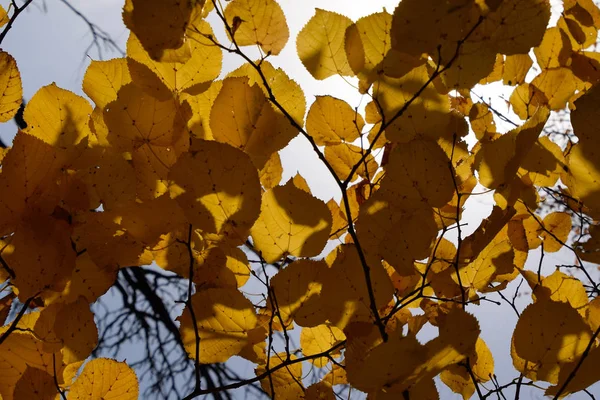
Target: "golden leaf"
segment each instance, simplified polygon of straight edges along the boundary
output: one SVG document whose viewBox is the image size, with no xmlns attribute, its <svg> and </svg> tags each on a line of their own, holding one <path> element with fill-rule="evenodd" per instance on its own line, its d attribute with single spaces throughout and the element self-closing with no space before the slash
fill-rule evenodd
<svg viewBox="0 0 600 400">
<path fill-rule="evenodd" d="M 237 289 L 227 288 L 210 288 L 193 294 L 190 304 L 194 311 L 197 329 L 200 339 L 199 347 L 200 363 L 207 364 L 226 361 L 231 357 L 238 354 L 247 343 L 249 331 L 257 325 L 257 317 L 252 303 L 241 294 Z M 195 330 L 190 313 L 186 307 L 179 318 L 182 340 L 190 357 L 195 359 L 197 350 L 196 345 Z"/>
<path fill-rule="evenodd" d="M 256 248 L 261 251 L 266 262 L 274 262 L 287 254 L 299 257 L 317 256 L 323 249 L 328 239 L 332 223 L 332 216 L 324 202 L 301 190 L 292 185 L 288 185 L 276 187 L 264 193 L 262 197 L 261 212 L 257 221 L 250 231 Z"/>
<path fill-rule="evenodd" d="M 81 374 L 69 389 L 68 400 L 100 400 L 104 399 L 135 400 L 138 398 L 139 389 L 136 374 L 125 362 L 118 362 L 111 359 L 99 358 L 90 361 L 86 364 Z"/>
<path fill-rule="evenodd" d="M 302 62 L 309 72 L 315 79 L 322 80 L 334 75 L 355 75 L 348 62 L 345 47 L 345 37 L 347 28 L 353 24 L 349 18 L 339 14 L 317 8 L 315 13 L 297 36 L 296 46 L 298 55 Z"/>
<path fill-rule="evenodd" d="M 0 55 L 0 122 L 4 122 L 8 121 L 14 117 L 22 103 L 22 98 L 23 94 L 20 74 L 15 60 L 11 55 L 1 50 Z M 0 14 L 4 13 L 4 16 L 0 15 L 0 27 L 2 23 L 6 16 L 6 13 L 2 7 Z"/>
<path fill-rule="evenodd" d="M 233 26 L 235 18 L 239 18 L 240 22 L 238 26 L 233 32 L 233 38 L 239 46 L 243 46 L 256 44 L 267 54 L 278 55 L 285 46 L 289 37 L 289 31 L 283 10 L 279 4 L 274 0 L 231 0 L 225 9 L 224 15 L 229 25 Z"/>
</svg>

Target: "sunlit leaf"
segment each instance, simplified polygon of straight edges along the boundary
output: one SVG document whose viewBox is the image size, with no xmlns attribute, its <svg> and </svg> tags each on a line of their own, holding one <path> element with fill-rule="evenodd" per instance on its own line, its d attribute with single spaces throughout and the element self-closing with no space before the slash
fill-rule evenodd
<svg viewBox="0 0 600 400">
<path fill-rule="evenodd" d="M 187 307 L 179 318 L 181 323 L 180 330 L 185 347 L 190 357 L 195 359 L 197 350 L 200 356 L 199 362 L 207 364 L 226 361 L 231 357 L 239 353 L 248 341 L 248 332 L 256 326 L 257 320 L 253 305 L 236 289 L 211 288 L 211 289 L 202 290 L 193 295 L 188 307 L 193 307 L 195 317 L 196 327 Z M 198 350 L 196 346 L 196 329 L 200 339 Z"/>
<path fill-rule="evenodd" d="M 22 102 L 22 86 L 20 74 L 15 59 L 9 54 L 2 51 L 0 55 L 0 122 L 5 122 L 14 117 Z M 0 14 L 0 25 L 1 27 L 1 22 L 4 18 Z M 3 8 L 0 13 L 4 12 L 4 17 L 7 17 Z"/>
<path fill-rule="evenodd" d="M 264 53 L 276 55 L 279 54 L 286 44 L 289 37 L 289 31 L 283 11 L 280 5 L 274 0 L 233 0 L 228 3 L 224 13 L 225 18 L 230 26 L 235 26 L 235 18 L 239 18 L 241 21 L 233 33 L 233 37 L 238 45 L 242 46 L 255 44 L 260 46 Z"/>
<path fill-rule="evenodd" d="M 69 389 L 68 400 L 77 400 L 81 399 L 96 400 L 106 399 L 133 400 L 137 399 L 139 392 L 137 378 L 135 372 L 124 362 L 118 362 L 111 359 L 99 358 L 90 361 L 86 364 L 81 374 Z"/>
<path fill-rule="evenodd" d="M 324 247 L 328 239 L 332 222 L 332 217 L 325 203 L 291 184 L 276 187 L 264 193 L 262 197 L 261 212 L 257 221 L 250 231 L 255 245 L 262 253 L 263 258 L 268 262 L 273 262 L 288 254 L 300 257 L 308 257 L 318 255 Z"/>
<path fill-rule="evenodd" d="M 322 80 L 334 75 L 355 75 L 348 61 L 345 49 L 345 39 L 346 29 L 353 23 L 349 18 L 337 13 L 317 8 L 315 14 L 299 33 L 296 42 L 296 46 L 299 58 L 312 76 L 316 79 Z"/>
</svg>

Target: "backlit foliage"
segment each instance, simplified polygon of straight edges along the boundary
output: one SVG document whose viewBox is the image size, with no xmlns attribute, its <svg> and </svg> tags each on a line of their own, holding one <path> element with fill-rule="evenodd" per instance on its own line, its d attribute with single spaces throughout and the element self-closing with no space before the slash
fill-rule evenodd
<svg viewBox="0 0 600 400">
<path fill-rule="evenodd" d="M 340 388 L 364 391 L 373 399 L 438 399 L 437 380 L 466 399 L 476 395 L 482 399 L 508 389 L 519 391 L 525 384 L 557 398 L 586 389 L 600 379 L 600 289 L 594 271 L 600 262 L 600 151 L 597 128 L 600 117 L 600 55 L 592 50 L 600 27 L 600 11 L 591 0 L 565 0 L 558 21 L 552 24 L 549 0 L 402 0 L 395 10 L 385 10 L 356 20 L 319 8 L 296 37 L 291 38 L 283 8 L 274 0 L 232 0 L 224 4 L 210 0 L 125 0 L 122 17 L 130 31 L 125 58 L 91 62 L 83 80 L 83 90 L 93 103 L 52 83 L 40 89 L 25 107 L 26 128 L 18 132 L 11 148 L 0 152 L 0 281 L 4 281 L 0 315 L 0 398 L 5 399 L 136 399 L 139 391 L 135 373 L 126 363 L 108 359 L 87 360 L 99 340 L 91 305 L 114 284 L 119 269 L 155 264 L 189 281 L 184 311 L 178 319 L 180 341 L 197 371 L 188 399 L 259 382 L 265 393 L 277 399 L 333 399 Z M 475 310 L 495 294 L 519 316 L 509 350 L 517 373 L 513 381 L 498 382 L 494 374 L 494 355 L 482 337 Z M 298 135 L 308 142 L 335 182 L 339 201 L 318 199 L 300 174 L 283 183 L 280 151 Z M 363 109 L 331 95 L 313 97 L 277 65 L 279 52 L 295 43 L 298 57 L 316 81 L 341 74 L 365 99 Z M 13 119 L 23 99 L 16 59 L 0 51 L 0 121 Z M 237 355 L 255 364 L 255 375 L 221 387 L 207 387 L 198 372 L 201 364 L 225 362 Z M 521 120 L 504 132 L 495 124 L 505 116 L 469 91 L 476 85 L 498 82 L 514 87 L 507 105 Z M 484 192 L 494 197 L 494 208 L 469 235 L 465 234 L 465 201 Z M 554 140 L 543 131 L 554 113 L 568 107 L 575 137 L 568 141 Z M 528 283 L 531 303 L 520 311 L 506 289 L 512 281 Z M 545 254 L 563 250 L 576 261 L 544 276 Z M 223 54 L 229 52 L 245 61 L 236 71 L 222 71 Z M 549 213 L 541 207 L 549 196 L 564 206 Z M 251 275 L 260 283 L 261 295 L 243 288 Z M 15 11 L 0 9 L 0 24 L 7 23 Z M 253 46 L 261 58 L 253 62 L 243 46 Z M 540 260 L 537 269 L 524 267 L 529 256 Z M 434 336 L 426 342 L 416 336 L 423 331 Z M 221 42 L 213 31 L 226 29 Z"/>
</svg>

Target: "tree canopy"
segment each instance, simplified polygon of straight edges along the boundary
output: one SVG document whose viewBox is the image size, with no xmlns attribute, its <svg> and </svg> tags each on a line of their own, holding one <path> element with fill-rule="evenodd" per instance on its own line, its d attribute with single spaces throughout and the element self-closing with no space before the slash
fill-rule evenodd
<svg viewBox="0 0 600 400">
<path fill-rule="evenodd" d="M 439 399 L 436 380 L 464 398 L 485 398 L 527 386 L 555 399 L 586 389 L 600 379 L 600 282 L 600 147 L 595 136 L 600 115 L 600 54 L 594 51 L 600 25 L 600 9 L 590 0 L 564 0 L 562 13 L 552 23 L 549 0 L 401 0 L 396 8 L 353 19 L 319 8 L 296 37 L 291 37 L 283 8 L 274 0 L 125 0 L 122 17 L 130 33 L 125 57 L 91 62 L 82 82 L 87 99 L 52 84 L 40 88 L 23 109 L 26 127 L 19 130 L 10 148 L 0 149 L 0 283 L 0 399 L 137 399 L 140 394 L 136 372 L 125 360 L 90 358 L 100 339 L 91 305 L 114 285 L 120 271 L 154 265 L 185 280 L 182 315 L 169 322 L 194 368 L 188 399 L 259 383 L 264 394 L 276 399 L 335 399 L 339 387 L 362 391 L 374 399 Z M 493 296 L 519 316 L 509 351 L 517 376 L 501 383 L 494 376 L 494 355 L 482 337 L 474 310 Z M 283 183 L 280 152 L 297 136 L 303 137 L 334 180 L 340 201 L 316 198 L 300 174 Z M 295 45 L 298 58 L 316 81 L 342 75 L 364 99 L 364 108 L 333 96 L 308 94 L 277 64 L 283 48 Z M 0 122 L 11 121 L 22 105 L 22 84 L 16 59 L 0 51 Z M 237 356 L 255 364 L 255 376 L 209 386 L 201 372 L 204 365 L 227 362 Z M 471 92 L 473 87 L 500 82 L 514 88 L 506 106 L 517 117 L 511 118 Z M 467 236 L 464 231 L 465 202 L 487 192 L 495 202 L 491 213 Z M 1 42 L 27 3 L 0 10 Z M 544 255 L 566 250 L 573 262 L 559 264 L 551 274 L 543 272 Z M 530 287 L 530 305 L 519 310 L 509 284 L 519 281 Z M 546 128 L 565 113 L 573 131 L 550 135 Z M 242 58 L 245 64 L 231 72 L 221 70 L 224 52 Z M 308 385 L 302 368 L 309 364 L 318 380 Z M 253 278 L 262 291 L 257 297 L 244 287 Z M 434 334 L 427 342 L 416 337 L 427 328 Z M 247 46 L 258 48 L 259 59 L 250 58 Z M 536 268 L 526 267 L 528 257 L 539 258 Z M 513 127 L 502 132 L 497 121 L 505 121 Z M 214 32 L 225 30 L 225 41 Z"/>
</svg>

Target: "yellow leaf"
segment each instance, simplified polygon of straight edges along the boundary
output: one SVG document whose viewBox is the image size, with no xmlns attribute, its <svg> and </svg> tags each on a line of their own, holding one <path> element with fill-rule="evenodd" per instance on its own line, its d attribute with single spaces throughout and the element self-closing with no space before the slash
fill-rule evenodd
<svg viewBox="0 0 600 400">
<path fill-rule="evenodd" d="M 104 114 L 104 119 L 108 128 L 108 141 L 117 149 L 121 151 L 133 151 L 150 145 L 167 147 L 172 146 L 182 137 L 186 135 L 186 116 L 182 115 L 175 100 L 160 101 L 146 93 L 133 83 L 124 86 L 119 90 L 117 99 L 107 105 Z"/>
<path fill-rule="evenodd" d="M 13 118 L 21 105 L 23 96 L 21 78 L 15 59 L 8 53 L 0 51 L 0 122 L 6 122 Z M 4 9 L 0 9 L 0 14 L 4 13 L 4 16 L 0 15 L 0 27 L 2 23 L 6 16 Z M 32 123 L 27 120 L 30 125 Z"/>
<path fill-rule="evenodd" d="M 62 291 L 75 265 L 75 253 L 71 244 L 71 229 L 67 223 L 56 219 L 51 216 L 34 215 L 22 221 L 14 235 L 7 240 L 8 244 L 1 249 L 1 255 L 14 272 L 16 276 L 12 281 L 18 290 L 19 298 L 21 302 L 45 290 Z"/>
<path fill-rule="evenodd" d="M 527 54 L 516 54 L 514 55 L 506 56 L 502 78 L 505 85 L 514 86 L 524 83 L 525 78 L 533 63 L 531 57 Z"/>
<path fill-rule="evenodd" d="M 328 268 L 324 261 L 317 261 L 302 259 L 294 262 L 276 274 L 270 281 L 272 289 L 275 295 L 279 311 L 284 322 L 287 326 L 293 319 L 299 326 L 314 326 L 319 324 L 319 320 L 325 318 L 318 315 L 322 313 L 319 306 L 318 298 L 321 291 L 323 275 Z M 318 322 L 314 323 L 315 318 Z"/>
<path fill-rule="evenodd" d="M 324 380 L 311 385 L 307 388 L 306 388 L 304 400 L 335 400 L 336 398 L 332 387 L 329 383 Z"/>
<path fill-rule="evenodd" d="M 289 37 L 289 31 L 285 17 L 280 5 L 275 0 L 234 0 L 229 3 L 225 9 L 224 15 L 230 27 L 234 27 L 236 17 L 242 21 L 237 28 L 233 32 L 233 37 L 239 46 L 253 45 L 254 44 L 259 45 L 264 53 L 275 55 L 279 54 L 286 44 Z"/>
<path fill-rule="evenodd" d="M 600 151 L 592 144 L 584 146 L 583 142 L 574 146 L 571 150 L 567 158 L 568 170 L 565 181 L 572 194 L 572 196 L 581 201 L 584 205 L 590 209 L 589 214 L 596 216 L 600 215 L 600 166 L 598 162 L 600 158 Z"/>
<path fill-rule="evenodd" d="M 557 270 L 550 275 L 542 279 L 541 285 L 538 284 L 536 275 L 534 282 L 531 278 L 527 280 L 533 291 L 532 296 L 535 301 L 549 300 L 566 303 L 576 310 L 585 318 L 586 310 L 588 303 L 588 298 L 586 290 L 581 281 L 575 277 L 569 276 Z"/>
<path fill-rule="evenodd" d="M 152 254 L 143 243 L 137 240 L 120 226 L 120 215 L 114 212 L 83 212 L 77 215 L 75 230 L 72 237 L 78 249 L 85 249 L 95 264 L 109 269 L 122 267 L 147 265 L 152 262 Z"/>
<path fill-rule="evenodd" d="M 81 374 L 69 389 L 68 400 L 102 400 L 106 399 L 131 400 L 137 400 L 139 391 L 137 379 L 135 372 L 124 362 L 118 362 L 111 359 L 99 358 L 90 361 L 86 364 Z"/>
<path fill-rule="evenodd" d="M 406 143 L 417 137 L 425 137 L 437 140 L 445 130 L 451 120 L 449 96 L 440 93 L 433 85 L 428 85 L 417 97 L 416 95 L 425 85 L 429 78 L 429 72 L 426 65 L 422 65 L 415 68 L 400 78 L 394 78 L 384 75 L 380 76 L 378 84 L 374 86 L 373 95 L 374 99 L 378 101 L 387 122 L 407 106 L 402 113 L 386 130 L 386 137 L 389 141 Z M 406 106 L 410 100 L 414 100 L 410 104 Z"/>
<path fill-rule="evenodd" d="M 44 345 L 42 341 L 34 336 L 31 332 L 16 331 L 11 333 L 3 342 L 0 346 L 0 394 L 3 400 L 12 400 L 15 386 L 28 368 L 35 368 L 52 375 L 54 374 L 53 354 L 44 351 Z M 0 328 L 0 334 L 4 333 L 9 326 Z M 60 373 L 60 365 L 57 365 L 57 373 Z M 58 354 L 58 359 L 60 359 L 60 354 Z"/>
<path fill-rule="evenodd" d="M 391 46 L 390 31 L 392 23 L 392 15 L 385 11 L 361 18 L 347 29 L 345 40 L 345 48 L 349 63 L 355 75 L 358 75 L 364 87 L 369 87 L 371 83 L 377 79 L 379 73 L 384 71 L 384 60 L 389 51 Z"/>
<path fill-rule="evenodd" d="M 24 119 L 28 122 L 28 127 L 25 131 L 49 144 L 63 148 L 71 148 L 89 135 L 88 119 L 92 111 L 91 105 L 83 98 L 69 91 L 59 88 L 54 83 L 40 89 L 28 103 L 24 113 Z"/>
<path fill-rule="evenodd" d="M 544 96 L 545 100 L 542 104 L 548 105 L 551 110 L 560 110 L 566 107 L 567 102 L 573 97 L 576 91 L 583 89 L 581 83 L 569 68 L 555 68 L 542 71 L 542 73 L 534 78 L 531 84 L 541 92 Z"/>
<path fill-rule="evenodd" d="M 9 18 L 6 11 L 3 6 L 0 5 L 0 27 L 1 27 L 5 25 L 9 22 Z"/>
<path fill-rule="evenodd" d="M 345 334 L 337 327 L 330 325 L 323 324 L 312 328 L 310 327 L 306 327 L 302 329 L 300 337 L 300 344 L 302 348 L 302 351 L 305 356 L 311 356 L 326 352 L 333 347 L 333 346 L 346 339 Z M 310 359 L 310 361 L 317 367 L 323 367 L 329 362 L 329 358 L 324 357 Z M 340 348 L 336 351 L 328 353 L 333 357 L 340 355 Z"/>
<path fill-rule="evenodd" d="M 560 147 L 546 136 L 543 136 L 538 139 L 528 155 L 522 162 L 519 169 L 518 174 L 522 176 L 528 173 L 528 178 L 534 185 L 539 186 L 551 187 L 555 185 L 560 175 L 564 170 L 566 163 L 563 153 Z"/>
<path fill-rule="evenodd" d="M 454 186 L 449 165 L 449 159 L 437 143 L 429 140 L 421 140 L 417 139 L 397 147 L 390 156 L 390 161 L 386 168 L 387 172 L 380 185 L 379 195 L 391 203 L 400 205 L 407 208 L 417 208 L 427 205 L 434 207 L 441 207 L 451 200 L 454 193 Z"/>
<path fill-rule="evenodd" d="M 264 193 L 262 197 L 261 212 L 257 221 L 250 231 L 256 248 L 261 251 L 266 262 L 274 262 L 287 254 L 299 257 L 309 257 L 318 255 L 323 249 L 328 239 L 332 223 L 332 216 L 324 202 L 301 190 L 292 185 L 285 185 L 276 187 Z"/>
<path fill-rule="evenodd" d="M 474 385 L 473 380 L 467 370 L 463 365 L 456 364 L 451 365 L 440 374 L 441 379 L 453 392 L 461 394 L 465 400 L 470 399 L 476 389 Z M 486 382 L 491 379 L 494 369 L 494 362 L 492 354 L 483 340 L 479 337 L 476 343 L 475 350 L 468 358 L 470 368 L 477 382 Z"/>
<path fill-rule="evenodd" d="M 514 112 L 518 115 L 521 120 L 527 120 L 533 116 L 539 108 L 547 103 L 547 97 L 536 87 L 528 83 L 523 83 L 518 86 L 515 89 L 512 93 L 509 100 Z"/>
<path fill-rule="evenodd" d="M 16 136 L 10 149 L 2 161 L 2 172 L 0 176 L 0 235 L 6 235 L 12 233 L 24 215 L 35 210 L 40 210 L 44 214 L 51 214 L 56 204 L 56 199 L 54 195 L 56 178 L 65 163 L 64 157 L 57 153 L 56 149 L 39 139 L 20 131 Z"/>
<path fill-rule="evenodd" d="M 438 337 L 428 342 L 424 345 L 420 344 L 414 336 L 391 335 L 388 341 L 375 346 L 366 356 L 359 359 L 347 358 L 346 370 L 349 382 L 355 387 L 364 391 L 380 390 L 384 385 L 386 391 L 401 394 L 404 390 L 408 390 L 422 381 L 433 378 L 448 366 L 463 360 L 475 350 L 476 342 L 480 331 L 476 318 L 460 309 L 455 308 L 447 315 L 445 323 L 440 326 L 440 333 Z"/>
<path fill-rule="evenodd" d="M 190 303 L 194 310 L 197 329 L 200 338 L 199 347 L 200 363 L 207 364 L 226 361 L 231 357 L 238 354 L 249 340 L 248 335 L 249 331 L 257 325 L 257 318 L 253 304 L 236 289 L 228 288 L 210 288 L 198 292 L 193 295 Z M 182 340 L 190 357 L 195 359 L 197 350 L 196 343 L 195 331 L 190 313 L 187 307 L 179 318 Z"/>
<path fill-rule="evenodd" d="M 503 230 L 478 254 L 477 258 L 467 265 L 463 267 L 459 267 L 460 282 L 462 283 L 463 287 L 478 291 L 486 288 L 492 281 L 496 275 L 504 274 L 512 272 L 514 265 L 513 261 L 514 257 L 514 253 L 512 247 L 505 230 Z M 453 278 L 458 284 L 459 280 L 455 271 L 453 271 Z"/>
<path fill-rule="evenodd" d="M 54 325 L 54 331 L 63 344 L 63 350 L 62 348 L 64 362 L 67 364 L 85 360 L 91 353 L 98 344 L 98 331 L 94 321 L 94 315 L 91 311 L 88 301 L 85 298 L 81 297 L 73 303 L 63 305 L 57 313 Z"/>
<path fill-rule="evenodd" d="M 527 156 L 530 150 L 536 142 L 549 116 L 549 110 L 545 108 L 540 108 L 533 117 L 520 127 L 513 130 L 503 135 L 492 141 L 483 143 L 475 158 L 475 165 L 479 173 L 479 182 L 484 186 L 491 189 L 495 189 L 502 184 L 507 183 L 514 177 L 521 163 Z"/>
<path fill-rule="evenodd" d="M 330 269 L 328 269 L 323 277 L 323 285 L 320 297 L 322 310 L 329 321 L 342 330 L 351 322 L 360 321 L 373 322 L 373 315 L 370 297 L 365 279 L 365 270 L 361 262 L 357 248 L 352 244 L 340 245 L 335 252 L 335 259 Z M 389 276 L 381 264 L 376 262 L 377 258 L 369 258 L 367 260 L 376 309 L 380 309 L 386 306 L 392 297 L 393 289 Z"/>
<path fill-rule="evenodd" d="M 187 126 L 196 138 L 207 140 L 214 140 L 210 126 L 210 115 L 212 106 L 222 87 L 223 81 L 214 81 L 208 85 L 198 85 L 201 87 L 195 87 L 194 94 L 183 92 L 180 96 L 181 100 L 189 105 L 193 115 L 188 119 Z"/>
<path fill-rule="evenodd" d="M 222 58 L 222 50 L 207 38 L 214 35 L 209 23 L 198 18 L 198 21 L 192 21 L 189 26 L 185 45 L 189 47 L 190 57 L 184 60 L 155 61 L 145 50 L 137 37 L 132 32 L 127 43 L 128 65 L 134 81 L 152 94 L 157 92 L 163 95 L 167 95 L 156 81 L 157 77 L 173 94 L 178 94 L 184 91 L 192 92 L 197 85 L 214 80 L 218 77 L 221 70 Z M 151 71 L 149 76 L 147 69 Z"/>
<path fill-rule="evenodd" d="M 572 227 L 571 216 L 565 212 L 553 212 L 544 217 L 543 224 L 543 229 L 540 233 L 540 235 L 544 241 L 544 251 L 551 252 L 556 252 L 562 248 L 567 239 Z"/>
<path fill-rule="evenodd" d="M 278 152 L 274 152 L 259 172 L 260 181 L 264 189 L 268 190 L 273 188 L 279 185 L 282 179 L 283 169 L 280 157 Z"/>
<path fill-rule="evenodd" d="M 210 126 L 215 140 L 229 144 L 244 151 L 249 154 L 257 168 L 261 169 L 273 153 L 285 147 L 291 139 L 297 135 L 298 131 L 290 123 L 286 117 L 276 111 L 258 85 L 250 86 L 247 78 L 227 78 L 223 83 L 223 87 L 214 102 L 210 117 Z M 230 116 L 223 119 L 223 115 Z"/>
<path fill-rule="evenodd" d="M 158 60 L 171 54 L 164 50 L 180 48 L 186 41 L 186 30 L 194 7 L 200 8 L 204 7 L 205 1 L 196 2 L 171 0 L 126 0 L 123 10 L 123 20 L 125 24 L 140 40 L 153 59 Z"/>
<path fill-rule="evenodd" d="M 469 120 L 472 128 L 478 140 L 482 141 L 482 139 L 489 140 L 493 138 L 496 132 L 496 128 L 492 113 L 485 103 L 476 103 L 471 108 L 469 112 Z"/>
<path fill-rule="evenodd" d="M 299 84 L 290 78 L 282 68 L 275 68 L 271 63 L 266 60 L 261 60 L 254 63 L 260 66 L 260 71 L 265 78 L 276 100 L 289 114 L 299 125 L 303 126 L 306 107 L 306 102 L 304 94 Z M 266 96 L 269 96 L 267 89 L 265 88 L 263 80 L 256 68 L 247 63 L 239 68 L 229 73 L 226 77 L 248 77 L 248 83 L 252 86 L 256 84 L 262 89 Z M 283 115 L 280 109 L 275 109 L 276 112 Z"/>
<path fill-rule="evenodd" d="M 545 396 L 554 396 L 558 393 L 558 389 L 563 387 L 577 366 L 578 368 L 575 374 L 568 384 L 560 397 L 583 390 L 590 387 L 599 380 L 597 367 L 600 363 L 600 347 L 593 347 L 580 365 L 579 363 L 580 359 L 577 359 L 570 363 L 565 365 L 561 368 L 556 386 L 549 387 L 545 392 Z"/>
<path fill-rule="evenodd" d="M 579 358 L 587 346 L 591 338 L 590 329 L 580 314 L 567 303 L 542 300 L 529 305 L 522 313 L 518 321 L 513 335 L 511 352 L 514 366 L 528 378 L 535 380 L 542 380 L 556 384 L 562 367 L 566 364 Z"/>
<path fill-rule="evenodd" d="M 533 50 L 538 63 L 542 69 L 557 68 L 567 66 L 567 62 L 569 61 L 572 51 L 571 43 L 567 34 L 561 29 L 557 27 L 550 27 L 545 33 L 540 45 Z"/>
<path fill-rule="evenodd" d="M 45 304 L 57 302 L 71 303 L 77 300 L 81 296 L 85 298 L 88 303 L 93 303 L 111 287 L 117 278 L 117 270 L 109 266 L 103 267 L 98 266 L 91 258 L 89 253 L 85 252 L 77 257 L 75 267 L 62 293 L 50 292 L 43 296 Z"/>
<path fill-rule="evenodd" d="M 344 101 L 331 96 L 317 96 L 315 102 L 312 104 L 307 117 L 306 126 L 308 132 L 313 138 L 318 145 L 333 145 L 345 142 L 351 143 L 359 137 L 365 124 L 363 118 L 357 111 L 352 109 L 349 104 Z"/>
<path fill-rule="evenodd" d="M 212 141 L 199 141 L 195 152 L 183 154 L 171 169 L 169 177 L 173 182 L 170 195 L 176 199 L 194 228 L 198 228 L 208 233 L 214 233 L 235 243 L 243 243 L 250 228 L 259 215 L 260 197 L 260 185 L 257 172 L 249 158 L 242 152 L 228 145 Z"/>
<path fill-rule="evenodd" d="M 49 400 L 53 400 L 57 399 L 57 388 L 54 381 L 54 377 L 47 372 L 36 368 L 27 366 L 25 371 L 16 384 L 13 395 L 14 399 L 26 399 Z"/>
<path fill-rule="evenodd" d="M 302 364 L 298 362 L 285 367 L 281 367 L 260 380 L 262 389 L 272 398 L 287 400 L 296 400 L 304 397 L 304 389 L 302 385 Z M 270 358 L 269 367 L 271 370 L 281 365 L 287 358 L 287 353 L 278 353 Z M 264 374 L 269 372 L 264 364 L 257 367 L 255 371 L 257 376 Z M 292 354 L 289 359 L 293 361 L 298 358 Z"/>
<path fill-rule="evenodd" d="M 118 93 L 121 88 L 131 82 L 131 77 L 127 65 L 127 60 L 123 58 L 119 58 L 106 61 L 100 61 L 92 60 L 89 67 L 87 69 L 83 79 L 83 90 L 99 108 L 103 108 L 108 104 L 117 99 Z"/>
<path fill-rule="evenodd" d="M 335 172 L 339 180 L 344 181 L 348 178 L 348 182 L 353 182 L 358 176 L 369 181 L 373 180 L 376 172 L 379 166 L 372 155 L 370 154 L 360 163 L 361 159 L 365 153 L 365 150 L 351 144 L 344 143 L 336 145 L 330 145 L 325 148 L 325 157 Z M 352 169 L 357 163 L 359 167 L 351 177 L 349 176 Z"/>
<path fill-rule="evenodd" d="M 309 72 L 315 79 L 322 80 L 334 75 L 355 75 L 348 62 L 345 47 L 345 37 L 347 28 L 352 25 L 352 21 L 343 15 L 317 8 L 315 15 L 311 18 L 298 35 L 296 45 L 298 55 L 302 62 Z"/>
</svg>

